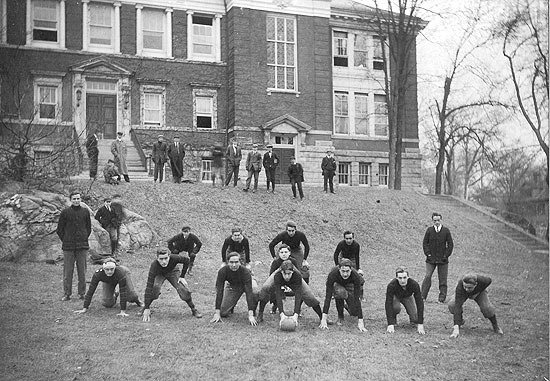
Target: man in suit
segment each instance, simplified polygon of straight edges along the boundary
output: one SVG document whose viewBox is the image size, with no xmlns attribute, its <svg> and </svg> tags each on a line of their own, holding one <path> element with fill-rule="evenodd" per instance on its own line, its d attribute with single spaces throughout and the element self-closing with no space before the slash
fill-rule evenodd
<svg viewBox="0 0 550 381">
<path fill-rule="evenodd" d="M 329 149 L 322 161 L 321 167 L 324 179 L 324 191 L 327 192 L 327 182 L 329 185 L 330 193 L 334 193 L 333 182 L 333 178 L 336 172 L 336 159 L 332 156 L 333 152 Z"/>
<path fill-rule="evenodd" d="M 290 159 L 290 164 L 287 171 L 291 184 L 291 188 L 293 193 L 293 197 L 295 200 L 297 195 L 296 192 L 296 186 L 298 187 L 298 191 L 300 196 L 300 200 L 303 200 L 304 196 L 302 185 L 303 180 L 304 182 L 303 172 L 303 168 L 301 164 L 296 162 L 296 158 L 292 157 Z"/>
<path fill-rule="evenodd" d="M 114 140 L 111 145 L 111 151 L 114 157 L 114 162 L 118 169 L 119 173 L 123 175 L 126 182 L 130 182 L 128 174 L 127 166 L 126 162 L 127 150 L 126 143 L 122 140 L 123 132 L 119 131 L 117 134 L 117 139 Z M 120 175 L 118 180 L 120 181 Z"/>
<path fill-rule="evenodd" d="M 89 157 L 89 174 L 91 179 L 95 179 L 97 175 L 98 165 L 98 157 L 99 153 L 98 146 L 98 139 L 94 129 L 92 130 L 88 136 L 85 143 L 88 159 Z"/>
<path fill-rule="evenodd" d="M 423 250 L 426 257 L 426 274 L 422 284 L 421 290 L 423 299 L 426 300 L 431 286 L 431 277 L 436 267 L 438 268 L 439 290 L 439 302 L 444 303 L 447 296 L 448 259 L 451 255 L 453 250 L 453 241 L 449 229 L 441 224 L 442 218 L 440 213 L 434 212 L 432 215 L 433 226 L 429 227 L 426 232 L 423 241 Z"/>
<path fill-rule="evenodd" d="M 168 156 L 170 159 L 171 168 L 173 177 L 173 181 L 176 183 L 181 183 L 181 179 L 183 176 L 183 160 L 185 156 L 185 152 L 182 144 L 179 137 L 175 135 L 174 141 L 168 148 Z"/>
<path fill-rule="evenodd" d="M 276 154 L 273 153 L 273 147 L 272 143 L 267 145 L 268 152 L 265 153 L 263 159 L 263 165 L 265 169 L 266 173 L 267 183 L 267 192 L 270 193 L 270 183 L 273 194 L 275 191 L 275 174 L 276 168 L 279 164 L 279 159 Z"/>
<path fill-rule="evenodd" d="M 154 182 L 158 180 L 162 183 L 164 176 L 164 166 L 167 160 L 167 154 L 168 148 L 167 144 L 163 140 L 163 135 L 158 135 L 158 141 L 153 144 L 152 153 L 152 159 L 155 165 L 154 168 Z"/>
<path fill-rule="evenodd" d="M 236 140 L 233 140 L 231 145 L 227 147 L 226 151 L 227 167 L 227 174 L 225 184 L 225 186 L 228 186 L 233 176 L 234 186 L 235 188 L 237 185 L 239 172 L 240 162 L 242 158 L 242 154 L 241 149 L 237 144 Z"/>
<path fill-rule="evenodd" d="M 254 187 L 252 192 L 255 193 L 258 187 L 258 180 L 259 174 L 261 170 L 262 164 L 262 156 L 257 150 L 258 145 L 253 143 L 253 150 L 248 153 L 246 164 L 246 168 L 248 172 L 248 176 L 246 182 L 246 186 L 242 191 L 248 192 L 253 175 L 254 177 Z"/>
<path fill-rule="evenodd" d="M 95 218 L 108 233 L 110 238 L 111 246 L 111 253 L 112 257 L 116 258 L 116 251 L 118 244 L 119 234 L 119 230 L 122 219 L 122 216 L 119 216 L 115 208 L 111 207 L 111 198 L 108 197 L 104 199 L 104 205 L 99 208 L 95 215 Z"/>
</svg>

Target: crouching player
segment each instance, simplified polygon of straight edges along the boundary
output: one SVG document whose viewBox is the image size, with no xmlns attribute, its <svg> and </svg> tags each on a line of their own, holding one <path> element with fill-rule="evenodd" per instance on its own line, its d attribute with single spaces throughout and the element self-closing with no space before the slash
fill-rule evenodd
<svg viewBox="0 0 550 381">
<path fill-rule="evenodd" d="M 345 301 L 347 304 L 348 310 L 351 316 L 357 316 L 358 320 L 357 326 L 360 332 L 366 332 L 364 325 L 360 293 L 361 277 L 356 270 L 352 268 L 352 262 L 348 259 L 342 258 L 338 266 L 333 268 L 328 275 L 326 283 L 326 292 L 322 318 L 320 325 L 321 329 L 328 329 L 328 313 L 330 306 L 332 296 L 334 295 L 338 316 L 337 325 L 342 325 L 344 320 L 344 315 Z"/>
<path fill-rule="evenodd" d="M 417 330 L 419 334 L 425 334 L 423 325 L 424 305 L 423 299 L 421 293 L 420 285 L 410 277 L 407 269 L 403 267 L 398 267 L 395 272 L 397 276 L 387 285 L 385 308 L 388 325 L 387 328 L 387 333 L 394 333 L 394 327 L 397 321 L 397 316 L 401 310 L 401 303 L 405 308 L 411 323 L 417 324 Z"/>
<path fill-rule="evenodd" d="M 144 305 L 140 300 L 138 295 L 135 291 L 130 275 L 130 271 L 127 267 L 119 265 L 117 266 L 114 258 L 109 257 L 104 260 L 102 268 L 97 270 L 93 275 L 87 292 L 84 298 L 83 310 L 74 311 L 74 313 L 80 314 L 85 313 L 88 309 L 99 282 L 103 282 L 103 290 L 102 305 L 108 308 L 112 308 L 115 304 L 119 293 L 115 292 L 116 285 L 119 285 L 120 299 L 120 313 L 116 316 L 128 316 L 126 309 L 127 302 L 132 302 L 141 307 Z"/>
</svg>

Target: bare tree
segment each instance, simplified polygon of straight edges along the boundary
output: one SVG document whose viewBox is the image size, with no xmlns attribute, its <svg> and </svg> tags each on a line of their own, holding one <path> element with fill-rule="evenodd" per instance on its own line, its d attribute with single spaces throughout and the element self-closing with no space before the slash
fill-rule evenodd
<svg viewBox="0 0 550 381">
<path fill-rule="evenodd" d="M 497 26 L 494 32 L 495 37 L 502 41 L 502 52 L 507 61 L 516 99 L 523 118 L 535 135 L 540 146 L 546 157 L 546 181 L 548 184 L 549 153 L 548 138 L 548 97 L 549 93 L 548 62 L 548 3 L 531 0 L 523 0 L 512 3 L 508 17 Z"/>
</svg>

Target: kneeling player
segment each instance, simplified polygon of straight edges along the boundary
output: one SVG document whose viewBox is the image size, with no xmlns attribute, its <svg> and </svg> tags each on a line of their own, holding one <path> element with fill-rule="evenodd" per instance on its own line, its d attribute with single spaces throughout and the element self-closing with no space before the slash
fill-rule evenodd
<svg viewBox="0 0 550 381">
<path fill-rule="evenodd" d="M 388 323 L 387 332 L 394 333 L 394 327 L 397 321 L 397 316 L 401 310 L 401 303 L 404 306 L 411 322 L 417 324 L 417 330 L 419 334 L 425 334 L 423 323 L 424 305 L 420 287 L 416 281 L 409 277 L 408 270 L 402 267 L 396 268 L 396 277 L 387 285 L 385 308 Z"/>
</svg>

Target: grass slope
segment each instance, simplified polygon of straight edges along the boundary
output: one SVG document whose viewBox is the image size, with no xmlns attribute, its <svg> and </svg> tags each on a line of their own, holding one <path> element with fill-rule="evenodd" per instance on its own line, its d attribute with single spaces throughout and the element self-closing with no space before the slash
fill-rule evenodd
<svg viewBox="0 0 550 381">
<path fill-rule="evenodd" d="M 186 380 L 260 380 L 293 379 L 342 380 L 349 379 L 376 380 L 404 379 L 415 380 L 541 380 L 548 376 L 548 256 L 533 253 L 477 224 L 472 216 L 415 193 L 359 188 L 339 188 L 337 195 L 327 195 L 318 188 L 305 188 L 306 198 L 303 202 L 292 200 L 289 186 L 279 186 L 277 194 L 245 193 L 238 188 L 222 190 L 202 184 L 142 183 L 124 184 L 115 188 L 97 183 L 92 189 L 92 205 L 98 207 L 101 197 L 117 192 L 122 194 L 126 207 L 144 216 L 157 231 L 164 242 L 179 231 L 183 224 L 190 224 L 203 243 L 193 276 L 188 278 L 196 306 L 205 314 L 203 319 L 192 318 L 188 308 L 166 282 L 159 300 L 152 304 L 152 323 L 142 323 L 134 306 L 129 307 L 130 316 L 124 319 L 116 316 L 118 308 L 110 310 L 101 307 L 99 289 L 87 314 L 78 316 L 72 312 L 82 307 L 81 301 L 59 302 L 62 293 L 62 267 L 33 263 L 22 264 L 0 263 L 0 380 L 113 380 L 117 379 Z M 333 252 L 345 229 L 353 230 L 362 248 L 361 264 L 366 276 L 364 312 L 367 334 L 358 333 L 354 319 L 347 317 L 344 327 L 330 326 L 328 331 L 319 331 L 316 314 L 308 307 L 297 331 L 293 333 L 278 332 L 276 316 L 266 314 L 266 321 L 256 328 L 248 325 L 244 297 L 238 304 L 233 315 L 220 324 L 208 323 L 213 314 L 215 274 L 221 260 L 221 245 L 233 225 L 241 226 L 251 243 L 253 269 L 260 284 L 267 278 L 270 261 L 268 243 L 281 230 L 288 219 L 294 219 L 310 241 L 311 286 L 322 302 L 326 275 L 333 264 Z M 425 321 L 426 335 L 420 337 L 403 312 L 399 316 L 395 335 L 385 335 L 384 291 L 397 265 L 407 265 L 414 279 L 421 281 L 425 270 L 421 242 L 434 210 L 443 213 L 443 221 L 451 230 L 456 245 L 449 269 L 449 294 L 453 293 L 459 275 L 471 270 L 487 273 L 494 279 L 489 291 L 505 336 L 497 336 L 471 300 L 465 306 L 466 323 L 458 339 L 449 339 L 453 320 L 445 305 L 437 304 L 437 275 L 426 305 Z M 154 247 L 122 255 L 122 260 L 132 271 L 134 283 L 140 294 L 144 291 L 149 265 L 154 258 Z M 335 319 L 335 306 L 332 302 L 330 316 Z M 88 280 L 95 267 L 89 265 Z"/>
</svg>

